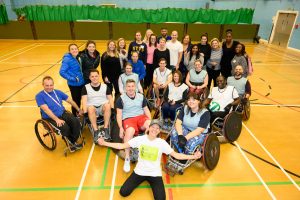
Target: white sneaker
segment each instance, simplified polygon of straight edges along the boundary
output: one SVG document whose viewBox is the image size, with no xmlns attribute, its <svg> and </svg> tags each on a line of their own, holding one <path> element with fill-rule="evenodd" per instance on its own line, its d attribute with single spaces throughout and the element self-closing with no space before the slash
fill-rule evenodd
<svg viewBox="0 0 300 200">
<path fill-rule="evenodd" d="M 128 159 L 125 159 L 123 168 L 124 172 L 128 173 L 129 171 L 130 173 L 130 159 L 126 158 Z"/>
</svg>

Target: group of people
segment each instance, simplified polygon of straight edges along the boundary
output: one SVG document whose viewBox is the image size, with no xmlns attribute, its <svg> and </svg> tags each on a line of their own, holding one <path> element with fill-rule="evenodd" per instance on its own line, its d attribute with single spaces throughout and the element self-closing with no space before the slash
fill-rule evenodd
<svg viewBox="0 0 300 200">
<path fill-rule="evenodd" d="M 236 105 L 242 100 L 251 96 L 251 87 L 247 78 L 247 57 L 244 45 L 232 40 L 232 31 L 228 30 L 221 48 L 219 40 L 214 38 L 209 45 L 207 33 L 202 35 L 200 43 L 192 45 L 189 35 L 184 36 L 182 42 L 177 41 L 178 35 L 177 31 L 172 31 L 171 36 L 167 36 L 167 30 L 163 27 L 159 38 L 151 30 L 147 30 L 143 41 L 140 31 L 136 32 L 134 41 L 130 43 L 127 51 L 125 39 L 121 38 L 116 42 L 110 40 L 107 44 L 107 50 L 101 55 L 96 49 L 96 42 L 88 41 L 84 50 L 79 52 L 77 44 L 70 44 L 68 53 L 64 55 L 59 74 L 67 81 L 72 98 L 58 90 L 54 89 L 54 80 L 48 75 L 43 80 L 44 90 L 36 95 L 37 104 L 41 108 L 42 118 L 50 121 L 60 129 L 63 135 L 68 138 L 73 151 L 82 148 L 82 144 L 77 142 L 81 130 L 79 119 L 75 116 L 82 115 L 89 119 L 93 128 L 94 143 L 119 149 L 125 149 L 125 159 L 123 169 L 126 173 L 130 172 L 129 148 L 139 148 L 140 152 L 136 168 L 121 188 L 120 192 L 121 196 L 128 196 L 142 181 L 147 180 L 151 185 L 155 199 L 165 199 L 165 192 L 161 176 L 160 163 L 161 153 L 169 154 L 178 159 L 196 159 L 201 157 L 201 152 L 193 152 L 194 147 L 202 144 L 214 118 L 223 117 Z M 156 104 L 161 110 L 163 121 L 151 120 L 151 113 L 147 106 L 147 100 L 144 95 L 144 90 L 152 84 L 157 99 Z M 125 143 L 110 143 L 109 125 L 112 112 L 116 112 L 116 119 L 119 130 L 119 135 Z M 170 130 L 172 142 L 180 153 L 176 153 L 165 141 L 157 137 L 161 128 Z M 104 119 L 104 127 L 99 131 L 96 121 L 100 114 Z M 67 113 L 61 101 L 66 101 L 72 105 L 72 113 Z M 100 83 L 100 74 L 97 68 L 100 63 L 103 83 Z M 212 79 L 215 87 L 210 90 Z M 137 136 L 141 132 L 146 132 L 144 136 Z M 176 112 L 179 108 L 179 113 L 176 117 Z M 209 94 L 207 98 L 202 95 Z"/>
</svg>

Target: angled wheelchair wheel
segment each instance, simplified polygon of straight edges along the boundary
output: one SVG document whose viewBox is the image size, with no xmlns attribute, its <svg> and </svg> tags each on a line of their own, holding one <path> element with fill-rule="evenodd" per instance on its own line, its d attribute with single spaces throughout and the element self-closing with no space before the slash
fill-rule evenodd
<svg viewBox="0 0 300 200">
<path fill-rule="evenodd" d="M 248 99 L 247 101 L 244 105 L 243 103 L 243 110 L 242 117 L 244 121 L 245 121 L 249 120 L 250 116 L 251 109 L 250 105 L 250 101 Z"/>
<path fill-rule="evenodd" d="M 219 160 L 220 154 L 220 144 L 218 139 L 216 135 L 214 134 L 208 134 L 207 137 L 206 137 L 202 147 L 202 158 L 203 162 L 207 169 L 212 170 L 217 166 Z"/>
<path fill-rule="evenodd" d="M 242 119 L 241 115 L 234 111 L 230 113 L 225 117 L 224 122 L 223 129 L 223 133 L 228 142 L 233 142 L 237 140 L 240 135 L 242 128 Z"/>
<path fill-rule="evenodd" d="M 56 133 L 51 125 L 48 121 L 41 119 L 40 119 L 36 121 L 35 126 L 35 132 L 38 139 L 42 146 L 46 149 L 52 151 L 56 148 L 57 142 L 56 137 Z"/>
</svg>

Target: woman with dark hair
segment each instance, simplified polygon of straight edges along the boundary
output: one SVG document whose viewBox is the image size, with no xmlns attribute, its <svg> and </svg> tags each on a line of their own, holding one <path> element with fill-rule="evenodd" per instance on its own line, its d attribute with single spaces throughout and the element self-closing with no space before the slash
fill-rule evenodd
<svg viewBox="0 0 300 200">
<path fill-rule="evenodd" d="M 186 71 L 189 71 L 195 67 L 194 63 L 195 63 L 196 60 L 200 60 L 202 65 L 204 61 L 204 57 L 200 55 L 200 54 L 199 50 L 198 45 L 194 44 L 195 45 L 192 45 L 191 49 L 192 50 L 185 54 L 184 55 L 184 64 L 186 68 Z"/>
<path fill-rule="evenodd" d="M 182 39 L 183 51 L 182 58 L 180 64 L 179 69 L 181 72 L 183 76 L 183 79 L 185 79 L 186 74 L 188 70 L 187 71 L 187 66 L 185 62 L 185 58 L 190 52 L 192 48 L 191 40 L 190 35 L 186 34 L 185 34 Z"/>
<path fill-rule="evenodd" d="M 81 72 L 80 59 L 78 55 L 79 52 L 78 47 L 76 44 L 70 44 L 68 47 L 69 53 L 65 54 L 62 60 L 62 64 L 59 72 L 62 77 L 67 80 L 67 83 L 70 90 L 73 101 L 79 106 L 81 105 L 81 92 L 82 88 L 85 84 L 82 71 Z M 73 106 L 72 108 L 72 112 L 75 117 L 77 115 L 77 111 Z"/>
<path fill-rule="evenodd" d="M 90 40 L 88 41 L 87 41 L 85 49 L 83 51 L 79 52 L 79 55 L 81 59 L 81 66 L 85 83 L 86 84 L 91 82 L 89 78 L 90 71 L 91 69 L 95 69 L 99 66 L 100 60 L 100 54 L 96 49 L 96 44 L 94 41 Z"/>
<path fill-rule="evenodd" d="M 171 138 L 172 144 L 177 145 L 179 152 L 182 152 L 186 154 L 192 154 L 194 150 L 197 146 L 202 144 L 205 138 L 208 133 L 210 126 L 210 114 L 208 110 L 203 106 L 200 100 L 200 96 L 194 93 L 190 93 L 187 98 L 185 106 L 180 110 L 175 123 L 175 128 L 171 132 Z"/>
<path fill-rule="evenodd" d="M 200 55 L 204 57 L 204 62 L 202 64 L 205 69 L 205 66 L 207 62 L 207 61 L 210 57 L 211 51 L 211 47 L 209 43 L 208 42 L 208 36 L 207 34 L 203 34 L 202 36 L 201 34 L 201 41 L 202 42 L 198 43 L 198 47 L 200 54 Z"/>
<path fill-rule="evenodd" d="M 138 52 L 139 57 L 139 61 L 140 59 L 146 67 L 147 59 L 147 46 L 142 40 L 141 32 L 139 31 L 138 30 L 135 34 L 135 39 L 134 41 L 130 43 L 128 51 L 128 60 L 130 60 L 132 55 L 132 52 Z"/>
<path fill-rule="evenodd" d="M 235 55 L 235 51 L 236 45 L 240 42 L 233 40 L 232 35 L 232 29 L 227 29 L 226 32 L 226 38 L 222 45 L 223 54 L 221 62 L 221 72 L 224 77 L 227 78 L 230 76 L 231 76 L 232 67 L 231 62 L 233 58 Z"/>
<path fill-rule="evenodd" d="M 182 106 L 182 104 L 185 100 L 187 96 L 188 92 L 188 86 L 184 83 L 182 83 L 182 76 L 181 71 L 177 70 L 173 73 L 172 82 L 168 84 L 167 88 L 164 94 L 164 102 L 162 106 L 162 114 L 164 122 L 163 129 L 168 130 L 172 125 L 175 119 L 177 109 Z M 168 123 L 169 119 L 172 120 L 170 124 Z"/>
<path fill-rule="evenodd" d="M 199 159 L 201 157 L 201 153 L 197 151 L 192 155 L 186 155 L 175 152 L 166 141 L 158 137 L 161 127 L 161 123 L 157 119 L 151 121 L 149 128 L 145 135 L 135 137 L 132 139 L 125 143 L 111 143 L 104 141 L 102 137 L 97 141 L 101 145 L 106 146 L 117 149 L 138 148 L 140 153 L 139 154 L 138 161 L 134 170 L 128 178 L 121 187 L 119 192 L 121 196 L 126 197 L 130 195 L 136 187 L 137 188 L 142 182 L 146 181 L 150 184 L 152 191 L 154 199 L 161 200 L 165 200 L 166 198 L 165 189 L 162 177 L 161 166 L 161 157 L 163 153 L 169 155 L 170 155 L 179 160 L 195 159 Z"/>
<path fill-rule="evenodd" d="M 152 82 L 153 77 L 153 73 L 156 67 L 153 64 L 154 51 L 155 51 L 157 44 L 157 38 L 155 34 L 151 34 L 149 38 L 149 43 L 147 45 L 147 59 L 146 70 L 146 74 L 144 82 L 144 88 L 146 88 L 150 86 Z"/>
<path fill-rule="evenodd" d="M 248 75 L 248 68 L 247 55 L 245 49 L 245 45 L 241 43 L 238 43 L 236 46 L 235 51 L 236 53 L 231 62 L 232 69 L 231 74 L 233 77 L 235 72 L 235 67 L 239 65 L 242 66 L 243 70 L 243 72 L 242 76 L 246 78 Z"/>
<path fill-rule="evenodd" d="M 107 44 L 107 51 L 103 53 L 103 54 L 101 58 L 101 64 L 102 78 L 104 82 L 110 89 L 112 91 L 114 87 L 115 92 L 115 96 L 119 95 L 118 79 L 121 73 L 121 66 L 119 56 L 119 54 L 116 48 L 116 44 L 113 40 L 109 40 Z"/>
</svg>

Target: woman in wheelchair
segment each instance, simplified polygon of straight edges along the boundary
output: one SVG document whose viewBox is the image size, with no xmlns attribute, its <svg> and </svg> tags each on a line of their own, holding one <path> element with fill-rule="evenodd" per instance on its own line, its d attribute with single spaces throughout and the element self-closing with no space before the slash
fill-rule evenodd
<svg viewBox="0 0 300 200">
<path fill-rule="evenodd" d="M 203 93 L 204 93 L 208 83 L 208 76 L 207 71 L 202 69 L 202 64 L 200 60 L 196 60 L 194 65 L 196 66 L 190 70 L 187 75 L 186 79 L 186 83 L 189 87 L 189 92 L 191 93 L 195 93 L 199 95 L 200 95 Z"/>
<path fill-rule="evenodd" d="M 122 143 L 112 143 L 106 142 L 102 137 L 97 141 L 101 145 L 119 149 L 134 148 L 138 148 L 140 153 L 139 154 L 137 165 L 132 173 L 122 186 L 119 192 L 121 196 L 125 197 L 130 195 L 136 187 L 145 181 L 149 182 L 153 193 L 154 199 L 165 199 L 166 197 L 165 191 L 160 164 L 161 164 L 161 157 L 163 153 L 170 155 L 179 160 L 194 159 L 198 159 L 201 157 L 201 153 L 197 151 L 192 155 L 186 155 L 175 152 L 169 145 L 166 141 L 158 137 L 160 130 L 161 126 L 160 121 L 156 119 L 151 121 L 149 128 L 145 135 L 138 136 L 126 142 Z"/>
<path fill-rule="evenodd" d="M 172 82 L 168 84 L 167 88 L 164 94 L 164 102 L 161 107 L 162 111 L 163 123 L 164 121 L 163 128 L 165 130 L 170 130 L 173 125 L 176 116 L 176 112 L 178 108 L 180 108 L 187 97 L 188 90 L 188 86 L 186 84 L 182 83 L 182 76 L 181 71 L 177 70 L 173 73 Z M 171 122 L 169 124 L 169 120 L 170 118 Z"/>
<path fill-rule="evenodd" d="M 186 104 L 183 109 L 180 110 L 175 123 L 175 128 L 171 132 L 171 143 L 177 148 L 178 152 L 182 152 L 186 154 L 192 154 L 198 146 L 202 144 L 209 130 L 210 124 L 210 113 L 206 108 L 202 106 L 202 102 L 200 100 L 200 96 L 194 93 L 190 93 L 187 99 Z"/>
<path fill-rule="evenodd" d="M 81 128 L 80 121 L 70 113 L 66 111 L 63 105 L 62 101 L 66 101 L 68 103 L 78 111 L 79 115 L 82 115 L 83 113 L 75 102 L 63 92 L 59 90 L 54 90 L 54 82 L 52 77 L 47 76 L 43 78 L 42 82 L 44 90 L 38 93 L 35 98 L 37 103 L 41 110 L 41 114 L 43 119 L 51 123 L 55 128 L 59 130 L 63 136 L 67 138 L 68 146 L 70 147 L 70 151 L 73 152 L 83 147 L 83 144 L 76 143 L 79 137 L 81 132 Z"/>
<path fill-rule="evenodd" d="M 133 68 L 131 63 L 127 62 L 125 65 L 125 73 L 121 74 L 118 80 L 119 90 L 121 94 L 121 95 L 125 93 L 126 81 L 129 79 L 133 79 L 136 83 L 137 87 L 136 88 L 136 92 L 143 94 L 143 89 L 140 83 L 138 74 L 132 72 Z"/>
</svg>

